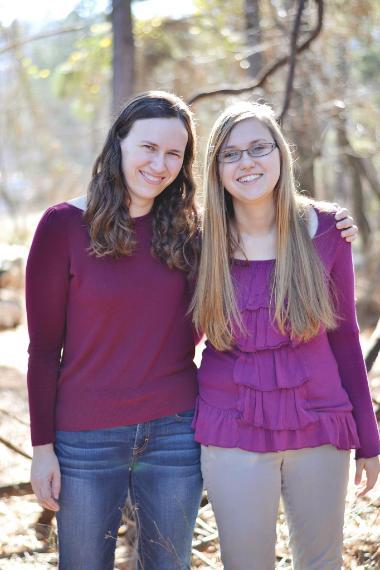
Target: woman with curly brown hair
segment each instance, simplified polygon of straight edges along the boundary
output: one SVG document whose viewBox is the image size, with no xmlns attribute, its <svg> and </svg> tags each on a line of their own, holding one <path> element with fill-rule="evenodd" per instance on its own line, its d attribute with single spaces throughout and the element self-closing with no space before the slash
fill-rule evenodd
<svg viewBox="0 0 380 570">
<path fill-rule="evenodd" d="M 30 336 L 28 381 L 34 454 L 32 470 L 33 488 L 41 505 L 57 512 L 60 558 L 59 568 L 67 570 L 107 570 L 113 568 L 116 536 L 128 494 L 135 510 L 139 533 L 139 568 L 152 569 L 190 568 L 191 540 L 202 488 L 198 444 L 194 442 L 191 427 L 196 390 L 193 329 L 188 311 L 191 295 L 191 279 L 194 274 L 198 255 L 197 214 L 194 201 L 195 187 L 192 171 L 195 139 L 193 121 L 188 107 L 177 96 L 151 91 L 138 96 L 127 104 L 110 129 L 103 149 L 95 163 L 87 199 L 79 199 L 48 208 L 37 229 L 27 265 L 27 305 Z"/>
<path fill-rule="evenodd" d="M 195 188 L 192 172 L 195 139 L 191 111 L 178 97 L 162 92 L 150 92 L 137 96 L 124 107 L 109 132 L 103 149 L 95 163 L 87 197 L 48 208 L 37 229 L 27 265 L 27 303 L 30 338 L 28 378 L 33 446 L 32 486 L 42 507 L 57 511 L 61 570 L 108 570 L 113 568 L 116 536 L 127 495 L 134 506 L 139 532 L 139 567 L 148 570 L 189 570 L 192 534 L 202 489 L 198 444 L 194 442 L 191 426 L 197 389 L 193 329 L 188 311 L 197 264 L 199 244 L 198 217 L 194 202 Z M 341 220 L 341 227 L 348 227 L 353 220 Z"/>
</svg>

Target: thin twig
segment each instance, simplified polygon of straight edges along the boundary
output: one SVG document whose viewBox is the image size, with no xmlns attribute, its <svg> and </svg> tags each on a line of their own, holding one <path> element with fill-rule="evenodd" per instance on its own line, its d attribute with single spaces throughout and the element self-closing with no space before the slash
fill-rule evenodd
<svg viewBox="0 0 380 570">
<path fill-rule="evenodd" d="M 32 460 L 32 458 L 30 455 L 23 451 L 21 449 L 14 445 L 6 439 L 2 437 L 0 437 L 0 443 L 1 443 L 13 451 L 26 458 Z"/>
<path fill-rule="evenodd" d="M 60 29 L 53 31 L 39 34 L 30 37 L 23 40 L 19 40 L 11 43 L 0 49 L 0 55 L 19 48 L 23 46 L 38 40 L 45 39 L 68 33 L 73 33 L 85 30 L 90 26 L 86 25 L 84 26 L 80 26 Z"/>
<path fill-rule="evenodd" d="M 0 413 L 1 413 L 15 420 L 21 424 L 27 426 L 29 426 L 29 423 L 21 419 L 15 415 L 3 409 L 0 409 Z"/>
</svg>

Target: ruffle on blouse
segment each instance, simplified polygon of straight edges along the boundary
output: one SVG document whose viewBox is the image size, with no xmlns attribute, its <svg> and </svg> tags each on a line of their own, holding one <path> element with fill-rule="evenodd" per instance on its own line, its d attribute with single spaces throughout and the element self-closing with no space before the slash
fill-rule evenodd
<svg viewBox="0 0 380 570">
<path fill-rule="evenodd" d="M 302 429 L 311 423 L 317 421 L 317 417 L 314 413 L 307 410 L 307 385 L 309 377 L 299 348 L 289 350 L 289 346 L 282 346 L 276 350 L 262 350 L 250 354 L 245 353 L 238 357 L 234 366 L 233 379 L 238 388 L 237 408 L 242 422 L 256 426 L 274 430 L 293 429 Z"/>
<path fill-rule="evenodd" d="M 282 334 L 271 318 L 269 301 L 261 291 L 252 295 L 245 295 L 242 290 L 239 304 L 246 332 L 236 334 L 235 343 L 239 354 L 234 365 L 233 380 L 238 388 L 237 408 L 242 422 L 267 429 L 276 430 L 291 429 L 289 430 L 303 429 L 311 423 L 317 421 L 317 416 L 307 409 L 307 383 L 310 379 L 302 353 L 302 344 L 300 340 L 292 338 L 289 333 Z"/>
<path fill-rule="evenodd" d="M 274 350 L 282 346 L 288 346 L 295 347 L 303 342 L 299 339 L 290 336 L 290 331 L 285 331 L 284 334 L 280 331 L 276 322 L 273 317 L 273 313 L 270 304 L 269 288 L 270 278 L 269 267 L 264 266 L 259 268 L 259 273 L 265 271 L 265 279 L 259 279 L 252 283 L 245 282 L 243 287 L 237 287 L 236 293 L 238 309 L 241 315 L 243 326 L 243 330 L 239 330 L 236 326 L 234 337 L 236 347 L 243 352 L 254 352 L 267 349 Z M 267 287 L 262 287 L 264 282 Z"/>
<path fill-rule="evenodd" d="M 278 350 L 265 349 L 252 353 L 240 353 L 235 362 L 233 376 L 234 382 L 239 385 L 245 386 L 259 390 L 264 392 L 283 389 L 287 389 L 299 387 L 309 380 L 309 376 L 303 355 L 303 347 L 295 348 L 290 348 L 288 344 L 277 349 Z"/>
<path fill-rule="evenodd" d="M 267 452 L 272 452 L 313 447 L 330 444 L 337 448 L 346 450 L 360 447 L 355 422 L 350 412 L 338 413 L 319 413 L 316 422 L 311 423 L 302 430 L 273 430 L 241 423 L 239 411 L 232 409 L 221 409 L 210 405 L 198 395 L 193 425 L 195 440 L 204 445 L 213 445 L 226 448 L 232 448 L 237 447 L 248 451 Z"/>
<path fill-rule="evenodd" d="M 309 409 L 308 386 L 313 380 L 308 372 L 309 352 L 315 349 L 313 341 L 306 343 L 292 337 L 287 331 L 283 335 L 273 321 L 269 299 L 269 284 L 273 263 L 255 263 L 255 272 L 242 261 L 234 265 L 234 274 L 236 278 L 236 296 L 245 331 L 235 331 L 233 381 L 237 387 L 237 401 L 231 402 L 232 409 L 223 409 L 212 406 L 202 396 L 202 381 L 193 424 L 195 431 L 195 439 L 202 444 L 224 447 L 235 447 L 255 451 L 276 451 L 332 444 L 341 450 L 360 447 L 354 420 L 350 410 L 319 410 Z"/>
</svg>

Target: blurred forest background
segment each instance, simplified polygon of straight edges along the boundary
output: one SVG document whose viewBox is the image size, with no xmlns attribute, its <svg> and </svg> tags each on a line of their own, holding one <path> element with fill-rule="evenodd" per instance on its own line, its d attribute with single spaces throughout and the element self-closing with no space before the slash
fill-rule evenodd
<svg viewBox="0 0 380 570">
<path fill-rule="evenodd" d="M 334 201 L 349 208 L 361 233 L 354 246 L 357 275 L 358 314 L 376 408 L 380 399 L 380 364 L 376 358 L 380 345 L 380 272 L 380 3 L 376 0 L 203 0 L 172 2 L 165 0 L 115 0 L 101 3 L 94 0 L 82 0 L 63 18 L 37 22 L 24 19 L 22 11 L 10 22 L 0 10 L 0 368 L 0 523 L 3 530 L 0 548 L 0 570 L 55 567 L 56 559 L 49 517 L 33 501 L 28 480 L 30 449 L 25 384 L 27 336 L 23 306 L 23 271 L 27 248 L 41 212 L 49 205 L 86 193 L 91 168 L 111 122 L 123 102 L 134 93 L 151 88 L 173 91 L 193 105 L 199 138 L 197 175 L 201 187 L 202 157 L 208 133 L 218 113 L 237 99 L 263 100 L 273 105 L 293 146 L 300 189 L 316 198 Z M 358 502 L 351 490 L 345 534 L 345 568 L 380 568 L 378 499 L 375 492 Z M 193 568 L 221 568 L 215 523 L 205 497 L 194 537 Z M 121 528 L 117 559 L 118 569 L 133 569 L 133 524 Z M 279 517 L 278 568 L 290 568 L 286 529 L 282 511 Z"/>
</svg>

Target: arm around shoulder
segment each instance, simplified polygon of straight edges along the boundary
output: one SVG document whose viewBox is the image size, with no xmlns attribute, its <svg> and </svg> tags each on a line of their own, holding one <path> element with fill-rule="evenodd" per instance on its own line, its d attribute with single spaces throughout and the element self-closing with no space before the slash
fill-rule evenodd
<svg viewBox="0 0 380 570">
<path fill-rule="evenodd" d="M 370 392 L 367 375 L 359 338 L 359 328 L 356 315 L 355 304 L 355 285 L 354 272 L 351 248 L 350 244 L 338 238 L 337 252 L 331 273 L 331 287 L 337 315 L 337 329 L 328 332 L 329 341 L 337 363 L 343 387 L 346 391 L 353 406 L 353 412 L 361 445 L 356 454 L 356 458 L 370 458 L 376 456 L 380 450 L 379 435 Z"/>
</svg>

